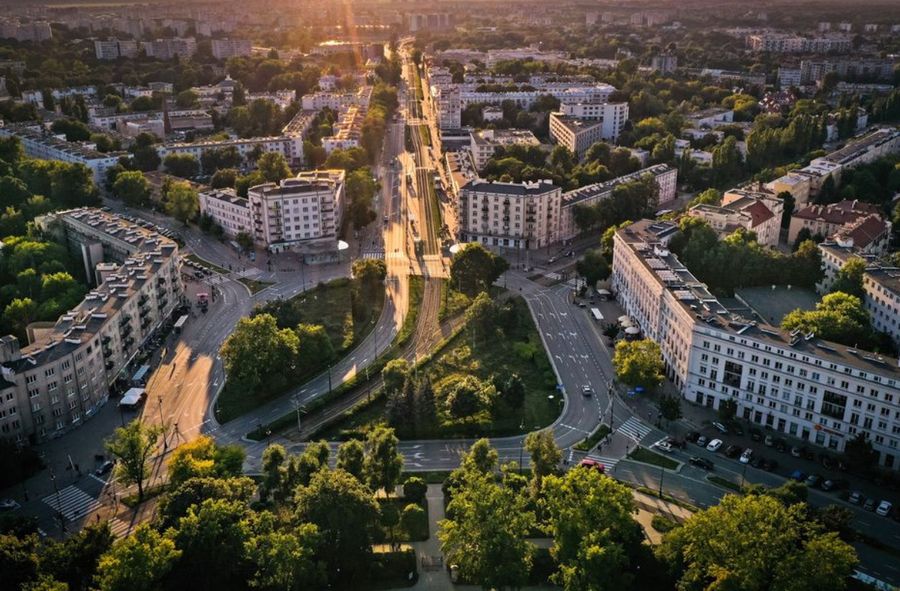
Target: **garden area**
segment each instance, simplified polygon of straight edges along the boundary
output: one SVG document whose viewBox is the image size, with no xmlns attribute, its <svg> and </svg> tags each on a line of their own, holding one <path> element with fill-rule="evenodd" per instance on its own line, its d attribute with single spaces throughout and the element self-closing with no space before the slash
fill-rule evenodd
<svg viewBox="0 0 900 591">
<path fill-rule="evenodd" d="M 216 413 L 219 421 L 226 422 L 284 394 L 324 371 L 364 339 L 376 324 L 384 303 L 383 279 L 385 271 L 384 262 L 366 259 L 355 265 L 353 279 L 343 278 L 320 284 L 315 288 L 287 300 L 269 302 L 256 308 L 249 317 L 242 318 L 235 330 L 222 347 L 228 380 L 217 402 Z"/>
<path fill-rule="evenodd" d="M 374 403 L 347 415 L 319 435 L 325 439 L 342 440 L 364 437 L 375 426 L 386 424 L 393 426 L 401 438 L 446 438 L 511 435 L 531 431 L 549 425 L 559 414 L 563 400 L 555 391 L 555 376 L 524 300 L 518 297 L 498 303 L 483 294 L 475 298 L 467 313 L 467 324 L 418 368 L 412 367 L 404 360 L 392 360 L 383 370 L 385 395 Z"/>
</svg>

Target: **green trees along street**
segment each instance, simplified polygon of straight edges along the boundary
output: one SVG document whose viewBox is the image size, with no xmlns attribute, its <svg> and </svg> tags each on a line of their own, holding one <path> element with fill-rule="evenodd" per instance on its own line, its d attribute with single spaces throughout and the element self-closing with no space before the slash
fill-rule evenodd
<svg viewBox="0 0 900 591">
<path fill-rule="evenodd" d="M 451 272 L 450 281 L 457 290 L 471 297 L 475 296 L 480 292 L 489 290 L 491 286 L 509 266 L 507 261 L 501 257 L 490 252 L 483 245 L 471 242 L 454 255 L 451 264 Z"/>
<path fill-rule="evenodd" d="M 117 459 L 116 474 L 126 484 L 135 484 L 138 488 L 138 501 L 142 500 L 144 495 L 144 481 L 149 477 L 149 460 L 157 445 L 159 437 L 164 429 L 160 426 L 148 425 L 139 420 L 134 420 L 123 427 L 117 428 L 110 439 L 106 440 L 106 450 Z"/>
<path fill-rule="evenodd" d="M 617 379 L 630 386 L 642 386 L 651 391 L 662 382 L 664 366 L 659 345 L 648 339 L 632 341 L 619 341 L 616 345 L 613 359 L 613 363 Z"/>
</svg>

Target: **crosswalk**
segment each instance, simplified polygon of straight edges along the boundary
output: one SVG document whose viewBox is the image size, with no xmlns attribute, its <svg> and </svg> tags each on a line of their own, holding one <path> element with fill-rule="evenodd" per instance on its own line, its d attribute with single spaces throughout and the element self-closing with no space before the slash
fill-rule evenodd
<svg viewBox="0 0 900 591">
<path fill-rule="evenodd" d="M 121 538 L 128 534 L 131 528 L 131 524 L 116 517 L 109 520 L 109 524 L 111 532 L 116 538 Z"/>
<path fill-rule="evenodd" d="M 586 457 L 599 463 L 603 465 L 605 470 L 607 473 L 613 470 L 617 464 L 621 460 L 618 458 L 613 458 L 595 455 L 593 454 L 588 454 Z"/>
<path fill-rule="evenodd" d="M 71 521 L 81 518 L 88 514 L 100 506 L 101 502 L 73 484 L 58 491 L 58 493 L 54 493 L 43 498 L 43 502 L 53 508 L 57 513 L 61 513 L 66 520 Z"/>
<path fill-rule="evenodd" d="M 640 442 L 652 429 L 644 424 L 636 417 L 632 416 L 627 419 L 623 424 L 619 426 L 616 430 L 624 434 L 632 439 L 636 442 Z"/>
<path fill-rule="evenodd" d="M 385 256 L 384 251 L 364 251 L 361 256 L 361 258 L 366 259 L 375 259 L 384 260 Z"/>
</svg>

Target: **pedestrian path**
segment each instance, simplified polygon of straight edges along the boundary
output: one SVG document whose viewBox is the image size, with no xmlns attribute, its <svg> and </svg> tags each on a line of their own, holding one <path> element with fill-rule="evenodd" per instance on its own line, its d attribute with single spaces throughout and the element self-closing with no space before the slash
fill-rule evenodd
<svg viewBox="0 0 900 591">
<path fill-rule="evenodd" d="M 647 434 L 651 432 L 652 428 L 645 425 L 636 416 L 631 416 L 622 424 L 616 430 L 620 432 L 639 443 Z"/>
<path fill-rule="evenodd" d="M 57 512 L 62 514 L 67 521 L 73 521 L 88 514 L 100 506 L 101 502 L 73 484 L 57 492 L 47 496 L 41 500 Z"/>
</svg>

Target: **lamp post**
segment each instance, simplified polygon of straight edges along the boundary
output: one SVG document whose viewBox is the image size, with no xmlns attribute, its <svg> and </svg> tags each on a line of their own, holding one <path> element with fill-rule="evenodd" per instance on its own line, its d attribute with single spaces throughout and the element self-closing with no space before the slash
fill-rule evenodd
<svg viewBox="0 0 900 591">
<path fill-rule="evenodd" d="M 158 406 L 160 418 L 160 424 L 163 430 L 162 432 L 163 438 L 164 448 L 164 452 L 168 447 L 167 435 L 163 417 L 162 406 L 162 398 L 161 393 L 158 397 Z"/>
<path fill-rule="evenodd" d="M 660 473 L 659 494 L 659 495 L 662 500 L 663 494 L 663 483 L 665 470 L 663 466 L 660 466 Z"/>
</svg>

